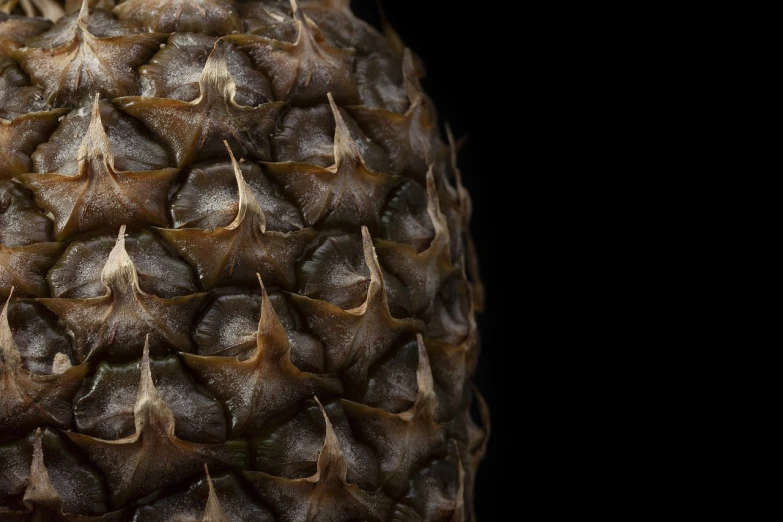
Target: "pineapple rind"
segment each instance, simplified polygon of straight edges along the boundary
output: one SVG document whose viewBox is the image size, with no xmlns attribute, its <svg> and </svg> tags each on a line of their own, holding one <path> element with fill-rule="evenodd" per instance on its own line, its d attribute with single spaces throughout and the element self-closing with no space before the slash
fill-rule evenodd
<svg viewBox="0 0 783 522">
<path fill-rule="evenodd" d="M 479 353 L 475 316 L 484 298 L 468 227 L 472 208 L 456 164 L 456 145 L 449 132 L 448 146 L 439 135 L 434 107 L 421 89 L 422 64 L 395 36 L 390 40 L 354 16 L 346 0 L 124 0 L 28 0 L 0 3 L 0 357 L 0 520 L 133 521 L 460 521 L 473 519 L 473 485 L 489 432 L 487 407 L 469 381 Z M 469 414 L 475 400 L 482 415 L 478 425 Z"/>
</svg>

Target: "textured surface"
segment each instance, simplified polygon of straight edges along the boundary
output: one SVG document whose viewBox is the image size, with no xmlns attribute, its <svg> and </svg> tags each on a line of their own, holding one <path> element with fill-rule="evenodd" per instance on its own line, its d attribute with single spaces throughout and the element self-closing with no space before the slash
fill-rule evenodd
<svg viewBox="0 0 783 522">
<path fill-rule="evenodd" d="M 461 184 L 453 140 L 440 139 L 434 109 L 418 83 L 424 69 L 409 50 L 352 16 L 346 1 L 127 0 L 113 1 L 0 0 L 0 298 L 5 302 L 0 317 L 0 521 L 88 521 L 471 521 L 473 481 L 488 438 L 488 413 L 470 381 L 480 345 L 473 315 L 483 306 L 469 239 L 470 199 Z"/>
</svg>

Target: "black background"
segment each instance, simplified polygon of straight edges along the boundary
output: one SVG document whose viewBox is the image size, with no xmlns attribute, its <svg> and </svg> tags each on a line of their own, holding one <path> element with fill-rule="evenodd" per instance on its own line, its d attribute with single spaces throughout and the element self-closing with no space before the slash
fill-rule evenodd
<svg viewBox="0 0 783 522">
<path fill-rule="evenodd" d="M 478 522 L 491 522 L 501 517 L 499 481 L 493 478 L 511 475 L 517 470 L 501 449 L 508 434 L 500 408 L 500 378 L 497 365 L 501 364 L 500 355 L 506 352 L 503 365 L 513 365 L 518 346 L 507 346 L 509 340 L 501 333 L 501 315 L 508 311 L 501 295 L 511 289 L 503 288 L 503 263 L 517 263 L 508 253 L 504 253 L 498 236 L 517 224 L 505 221 L 508 204 L 516 200 L 513 179 L 521 174 L 513 169 L 514 162 L 503 161 L 509 156 L 509 147 L 521 147 L 511 142 L 517 137 L 499 131 L 501 123 L 513 129 L 517 121 L 509 115 L 520 92 L 510 79 L 497 69 L 498 60 L 515 63 L 514 56 L 498 56 L 498 52 L 513 53 L 516 49 L 507 47 L 487 33 L 498 21 L 491 8 L 445 0 L 386 0 L 383 5 L 387 19 L 410 48 L 423 59 L 428 74 L 422 83 L 437 107 L 442 130 L 448 121 L 457 138 L 467 136 L 468 140 L 460 152 L 459 161 L 465 183 L 473 199 L 472 233 L 478 250 L 482 276 L 487 292 L 486 310 L 478 319 L 482 340 L 482 354 L 474 380 L 489 404 L 492 414 L 492 433 L 487 456 L 480 468 L 476 490 L 476 511 Z M 357 15 L 377 26 L 379 19 L 376 3 L 371 0 L 354 0 L 351 6 Z M 508 385 L 520 390 L 520 383 L 516 382 Z"/>
</svg>

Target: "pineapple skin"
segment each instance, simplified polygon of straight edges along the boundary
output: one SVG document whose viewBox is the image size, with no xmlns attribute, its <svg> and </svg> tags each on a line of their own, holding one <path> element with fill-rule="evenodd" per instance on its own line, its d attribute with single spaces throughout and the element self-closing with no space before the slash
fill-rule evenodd
<svg viewBox="0 0 783 522">
<path fill-rule="evenodd" d="M 348 1 L 125 0 L 0 1 L 0 300 L 0 522 L 49 520 L 84 521 L 473 521 L 473 483 L 489 437 L 489 412 L 471 381 L 480 345 L 475 319 L 484 302 L 470 232 L 471 199 L 462 185 L 453 137 L 440 138 L 434 108 L 419 84 L 425 67 L 388 27 L 383 35 L 351 14 Z"/>
</svg>

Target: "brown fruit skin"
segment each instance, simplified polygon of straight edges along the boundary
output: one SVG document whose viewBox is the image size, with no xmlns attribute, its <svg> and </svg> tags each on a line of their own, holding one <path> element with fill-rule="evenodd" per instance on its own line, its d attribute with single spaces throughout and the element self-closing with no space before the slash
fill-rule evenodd
<svg viewBox="0 0 783 522">
<path fill-rule="evenodd" d="M 352 15 L 346 1 L 125 0 L 53 1 L 0 3 L 0 297 L 5 302 L 0 315 L 0 520 L 135 521 L 456 521 L 473 520 L 473 482 L 490 433 L 487 407 L 470 381 L 480 349 L 474 314 L 482 308 L 482 292 L 468 231 L 471 199 L 462 186 L 453 139 L 441 140 L 434 108 L 418 83 L 424 67 L 388 28 L 385 36 Z M 475 402 L 482 416 L 478 425 L 469 412 Z"/>
</svg>

